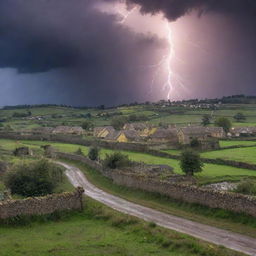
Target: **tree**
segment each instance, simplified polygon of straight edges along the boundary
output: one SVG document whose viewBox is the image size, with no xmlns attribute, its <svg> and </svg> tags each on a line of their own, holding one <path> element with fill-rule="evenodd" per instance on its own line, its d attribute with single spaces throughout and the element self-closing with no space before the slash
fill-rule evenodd
<svg viewBox="0 0 256 256">
<path fill-rule="evenodd" d="M 211 122 L 211 116 L 207 114 L 205 114 L 202 119 L 202 125 L 204 126 L 208 126 Z"/>
<path fill-rule="evenodd" d="M 93 161 L 95 161 L 99 159 L 99 155 L 100 149 L 97 147 L 91 147 L 89 150 L 88 155 L 89 159 Z"/>
<path fill-rule="evenodd" d="M 187 175 L 193 176 L 195 172 L 196 173 L 201 172 L 203 169 L 204 164 L 203 163 L 198 152 L 191 150 L 186 150 L 182 152 L 180 163 L 181 168 L 183 172 Z"/>
<path fill-rule="evenodd" d="M 235 114 L 233 118 L 238 122 L 242 122 L 246 120 L 246 118 L 244 114 L 242 113 L 237 113 L 236 116 Z"/>
<path fill-rule="evenodd" d="M 105 168 L 116 169 L 131 166 L 132 162 L 130 161 L 128 156 L 126 155 L 124 155 L 118 152 L 116 152 L 110 155 L 107 154 L 106 157 L 103 162 L 103 165 Z"/>
<path fill-rule="evenodd" d="M 82 124 L 82 127 L 83 129 L 88 131 L 94 128 L 94 124 L 92 122 L 88 121 L 84 121 Z"/>
<path fill-rule="evenodd" d="M 111 124 L 116 130 L 121 130 L 127 121 L 128 120 L 124 117 L 116 117 L 112 119 Z"/>
<path fill-rule="evenodd" d="M 230 128 L 232 127 L 232 123 L 231 122 L 228 118 L 222 117 L 218 118 L 215 122 L 215 126 L 220 127 L 222 127 L 226 133 L 229 132 Z"/>
<path fill-rule="evenodd" d="M 38 160 L 40 161 L 35 161 L 31 163 L 25 163 L 17 165 L 9 172 L 7 172 L 5 179 L 5 185 L 11 190 L 12 194 L 17 194 L 23 196 L 29 197 L 38 196 L 42 196 L 53 193 L 53 192 L 56 187 L 63 179 L 63 172 L 62 168 L 46 160 Z"/>
</svg>

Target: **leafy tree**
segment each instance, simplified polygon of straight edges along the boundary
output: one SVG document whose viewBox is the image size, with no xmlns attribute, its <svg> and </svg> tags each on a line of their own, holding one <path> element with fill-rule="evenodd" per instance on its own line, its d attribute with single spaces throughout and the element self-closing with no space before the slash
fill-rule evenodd
<svg viewBox="0 0 256 256">
<path fill-rule="evenodd" d="M 218 118 L 215 122 L 215 126 L 220 127 L 222 127 L 223 128 L 225 132 L 229 132 L 229 131 L 232 126 L 232 124 L 230 120 L 229 119 L 224 117 L 222 117 Z"/>
<path fill-rule="evenodd" d="M 59 183 L 63 180 L 63 172 L 62 168 L 46 160 L 40 160 L 30 163 L 23 163 L 15 166 L 11 171 L 6 174 L 5 179 L 5 185 L 10 189 L 13 194 L 17 194 L 23 196 L 29 197 L 34 196 L 42 196 L 47 194 L 51 194 Z"/>
<path fill-rule="evenodd" d="M 211 116 L 207 114 L 203 116 L 202 121 L 202 125 L 204 126 L 208 126 L 211 122 Z"/>
<path fill-rule="evenodd" d="M 111 125 L 117 130 L 121 130 L 127 121 L 128 120 L 124 117 L 114 117 L 111 122 Z"/>
<path fill-rule="evenodd" d="M 236 116 L 235 114 L 233 118 L 238 122 L 242 122 L 246 120 L 246 118 L 244 114 L 242 113 L 237 113 Z"/>
<path fill-rule="evenodd" d="M 99 155 L 100 149 L 97 147 L 91 147 L 89 150 L 88 155 L 89 159 L 92 159 L 90 160 L 95 161 L 99 159 Z"/>
<path fill-rule="evenodd" d="M 107 154 L 106 157 L 103 162 L 103 166 L 107 168 L 114 169 L 116 169 L 131 166 L 132 162 L 130 161 L 128 156 L 126 155 L 124 155 L 118 152 L 116 152 L 110 155 Z"/>
<path fill-rule="evenodd" d="M 83 129 L 88 131 L 89 130 L 93 129 L 94 128 L 94 124 L 92 122 L 88 121 L 84 121 L 82 124 L 82 127 Z"/>
<path fill-rule="evenodd" d="M 195 174 L 193 173 L 201 172 L 204 165 L 202 161 L 201 160 L 199 153 L 195 152 L 197 151 L 190 150 L 186 150 L 182 152 L 180 163 L 181 168 L 183 172 L 187 175 L 193 176 Z"/>
</svg>

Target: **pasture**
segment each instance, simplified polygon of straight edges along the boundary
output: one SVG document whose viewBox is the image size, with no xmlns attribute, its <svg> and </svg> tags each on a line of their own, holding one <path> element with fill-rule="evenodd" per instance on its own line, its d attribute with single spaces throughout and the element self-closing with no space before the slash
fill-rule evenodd
<svg viewBox="0 0 256 256">
<path fill-rule="evenodd" d="M 239 161 L 240 162 L 244 162 L 252 164 L 256 164 L 256 147 L 247 147 L 249 148 L 244 148 L 226 149 L 224 150 L 207 152 L 202 154 L 202 157 L 215 159 L 218 158 L 229 160 Z"/>
<path fill-rule="evenodd" d="M 205 183 L 223 181 L 239 181 L 246 177 L 256 177 L 256 171 L 249 170 L 245 169 L 222 165 L 209 164 L 205 164 L 203 172 L 196 175 L 201 183 Z M 17 142 L 19 146 L 21 145 L 28 146 L 39 151 L 41 150 L 40 147 L 41 145 L 50 144 L 58 150 L 62 152 L 73 153 L 80 148 L 86 156 L 88 153 L 88 147 L 78 145 L 62 143 L 49 142 L 35 141 L 19 141 L 19 142 L 8 140 L 0 140 L 2 147 L 11 150 L 15 149 Z M 153 156 L 148 154 L 132 152 L 127 151 L 123 151 L 124 154 L 128 155 L 131 160 L 139 162 L 143 162 L 147 164 L 168 165 L 174 168 L 175 173 L 182 174 L 181 169 L 178 161 L 173 159 L 166 158 Z M 101 154 L 101 158 L 104 158 L 106 154 L 110 154 L 114 152 L 113 150 L 105 149 L 101 149 L 100 156 Z"/>
<path fill-rule="evenodd" d="M 227 117 L 233 122 L 233 126 L 256 126 L 256 116 L 255 112 L 256 108 L 256 104 L 229 104 L 221 105 L 216 109 L 191 109 L 189 106 L 185 107 L 181 105 L 179 106 L 166 106 L 150 104 L 143 104 L 131 106 L 115 107 L 107 109 L 95 108 L 89 108 L 79 109 L 70 107 L 52 106 L 39 107 L 5 110 L 0 109 L 0 118 L 5 126 L 9 125 L 13 130 L 28 129 L 32 129 L 37 127 L 46 126 L 69 125 L 76 125 L 81 126 L 85 120 L 90 120 L 95 126 L 110 125 L 111 121 L 114 116 L 120 116 L 127 117 L 134 114 L 145 116 L 150 124 L 158 125 L 159 123 L 174 124 L 178 126 L 185 126 L 189 124 L 200 125 L 203 115 L 207 114 L 212 117 L 212 124 L 217 117 Z M 236 122 L 232 117 L 239 112 L 243 113 L 247 119 L 243 122 Z M 25 113 L 28 111 L 32 112 L 29 118 L 23 118 L 13 117 L 13 113 Z M 38 121 L 37 117 L 43 118 Z M 86 117 L 90 113 L 90 118 Z M 35 117 L 33 121 L 30 117 Z"/>
</svg>

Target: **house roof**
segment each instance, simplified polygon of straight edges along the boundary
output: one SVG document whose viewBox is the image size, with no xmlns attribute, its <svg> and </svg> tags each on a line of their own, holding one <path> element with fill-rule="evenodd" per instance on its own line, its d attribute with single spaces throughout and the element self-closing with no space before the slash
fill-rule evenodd
<svg viewBox="0 0 256 256">
<path fill-rule="evenodd" d="M 231 129 L 231 132 L 234 133 L 255 133 L 256 131 L 256 127 L 235 127 Z"/>
<path fill-rule="evenodd" d="M 132 140 L 135 139 L 139 139 L 140 137 L 137 132 L 138 131 L 130 130 L 124 130 L 120 132 L 123 133 L 126 137 L 127 138 Z"/>
<path fill-rule="evenodd" d="M 178 132 L 176 128 L 171 128 L 167 129 L 159 128 L 161 129 L 157 129 L 156 132 L 149 136 L 152 138 L 169 138 L 175 136 L 177 136 L 177 132 Z"/>
<path fill-rule="evenodd" d="M 199 135 L 215 133 L 223 133 L 224 131 L 222 127 L 208 127 L 196 126 L 193 126 L 189 127 L 185 127 L 180 129 L 180 131 L 187 135 Z"/>
<path fill-rule="evenodd" d="M 104 138 L 107 140 L 114 140 L 112 141 L 116 140 L 118 140 L 116 139 L 120 136 L 121 132 L 119 131 L 114 131 L 116 130 L 112 131 Z"/>
</svg>

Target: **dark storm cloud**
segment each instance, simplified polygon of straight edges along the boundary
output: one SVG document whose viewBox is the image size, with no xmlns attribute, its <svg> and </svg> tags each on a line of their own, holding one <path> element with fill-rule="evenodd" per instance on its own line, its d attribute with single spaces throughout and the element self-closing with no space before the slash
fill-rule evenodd
<svg viewBox="0 0 256 256">
<path fill-rule="evenodd" d="M 198 11 L 200 15 L 205 12 L 215 11 L 220 12 L 240 13 L 241 14 L 251 15 L 255 17 L 256 13 L 256 0 L 125 0 L 129 4 L 138 4 L 142 6 L 141 11 L 145 13 L 152 13 L 163 12 L 169 20 L 175 20 L 194 10 Z"/>
<path fill-rule="evenodd" d="M 147 86 L 146 76 L 138 67 L 146 63 L 153 63 L 157 49 L 164 48 L 163 42 L 154 37 L 134 33 L 117 23 L 118 17 L 103 13 L 93 7 L 101 1 L 83 0 L 7 0 L 0 2 L 0 68 L 15 68 L 20 73 L 32 74 L 44 72 L 51 72 L 59 68 L 53 85 L 49 82 L 44 85 L 42 90 L 54 90 L 59 103 L 59 97 L 70 104 L 91 104 L 124 102 L 135 100 L 137 96 L 142 95 L 143 85 Z M 33 98 L 35 94 L 27 96 Z"/>
</svg>

